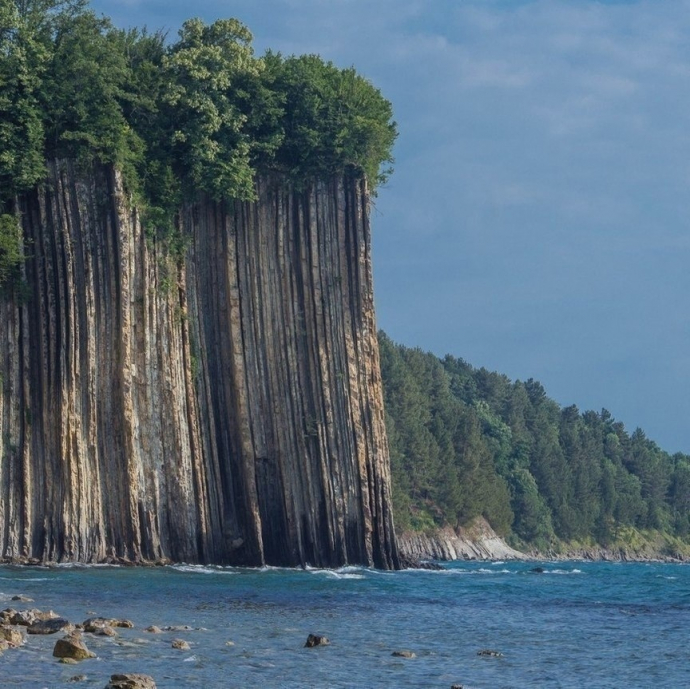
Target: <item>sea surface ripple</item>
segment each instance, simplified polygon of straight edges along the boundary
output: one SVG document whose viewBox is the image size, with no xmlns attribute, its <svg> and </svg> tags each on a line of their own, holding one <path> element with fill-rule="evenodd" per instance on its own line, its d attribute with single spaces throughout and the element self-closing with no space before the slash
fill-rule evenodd
<svg viewBox="0 0 690 689">
<path fill-rule="evenodd" d="M 0 602 L 4 607 L 52 609 L 76 623 L 96 614 L 133 620 L 134 629 L 119 629 L 117 638 L 83 636 L 98 658 L 73 666 L 60 664 L 51 655 L 57 636 L 27 636 L 25 647 L 3 653 L 2 687 L 34 688 L 75 686 L 103 688 L 112 673 L 139 672 L 154 676 L 159 689 L 183 687 L 239 688 L 432 687 L 447 689 L 454 683 L 469 689 L 528 687 L 683 687 L 689 685 L 690 567 L 679 564 L 645 563 L 459 563 L 445 564 L 442 571 L 409 570 L 395 573 L 352 567 L 337 570 L 245 569 L 184 565 L 154 568 L 94 567 L 0 567 Z M 303 646 L 308 633 L 327 635 L 331 645 L 309 649 Z M 144 631 L 147 626 L 190 626 L 192 630 L 151 634 Z M 192 648 L 188 652 L 171 648 L 172 638 L 185 638 Z M 17 593 L 32 597 L 34 604 L 10 601 Z M 393 657 L 392 651 L 411 650 L 416 658 Z M 500 652 L 500 657 L 477 655 L 483 648 Z M 86 680 L 66 685 L 70 677 L 84 673 Z"/>
</svg>

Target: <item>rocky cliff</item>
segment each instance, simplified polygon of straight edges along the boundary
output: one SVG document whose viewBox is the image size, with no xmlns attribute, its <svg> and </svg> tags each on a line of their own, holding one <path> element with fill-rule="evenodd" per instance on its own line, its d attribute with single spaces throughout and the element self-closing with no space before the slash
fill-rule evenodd
<svg viewBox="0 0 690 689">
<path fill-rule="evenodd" d="M 478 517 L 468 526 L 455 529 L 449 527 L 439 528 L 429 532 L 404 532 L 397 538 L 401 555 L 410 561 L 437 560 L 449 561 L 458 560 L 515 560 L 530 559 L 528 556 L 508 546 L 505 541 L 496 534 L 484 518 Z"/>
<path fill-rule="evenodd" d="M 391 513 L 389 473 L 373 305 L 367 192 L 363 181 L 341 176 L 299 192 L 266 177 L 258 181 L 258 201 L 221 204 L 202 199 L 179 215 L 186 246 L 178 260 L 145 233 L 114 169 L 103 168 L 81 176 L 69 162 L 54 162 L 45 185 L 18 200 L 27 248 L 24 295 L 0 300 L 0 438 L 0 554 L 6 558 L 37 558 L 44 561 L 170 560 L 213 563 L 336 566 L 354 562 L 388 568 L 399 566 Z"/>
</svg>

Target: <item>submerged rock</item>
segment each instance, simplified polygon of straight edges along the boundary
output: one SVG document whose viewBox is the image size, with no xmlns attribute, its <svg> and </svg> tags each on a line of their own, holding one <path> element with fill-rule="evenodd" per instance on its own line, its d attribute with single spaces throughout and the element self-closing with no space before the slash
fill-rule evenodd
<svg viewBox="0 0 690 689">
<path fill-rule="evenodd" d="M 88 649 L 78 634 L 73 634 L 57 641 L 53 651 L 53 657 L 69 659 L 78 661 L 90 658 L 94 658 L 97 656 Z"/>
<path fill-rule="evenodd" d="M 163 633 L 163 631 L 160 627 L 153 625 L 150 626 L 144 629 L 144 631 L 150 633 L 155 634 L 159 634 Z"/>
<path fill-rule="evenodd" d="M 180 639 L 174 639 L 171 644 L 172 648 L 183 650 L 190 650 L 190 645 L 186 640 Z"/>
<path fill-rule="evenodd" d="M 483 649 L 477 652 L 478 657 L 479 656 L 488 657 L 503 657 L 502 653 L 498 651 L 489 649 Z"/>
<path fill-rule="evenodd" d="M 23 595 L 15 595 L 11 597 L 12 602 L 13 601 L 24 602 L 34 602 L 34 599 L 31 598 Z"/>
<path fill-rule="evenodd" d="M 131 673 L 127 674 L 115 674 L 111 676 L 110 682 L 106 685 L 105 689 L 157 689 L 156 684 L 151 676 L 143 674 Z"/>
<path fill-rule="evenodd" d="M 393 651 L 391 655 L 395 657 L 399 657 L 403 658 L 410 659 L 416 658 L 416 654 L 409 650 L 396 650 L 398 651 Z"/>
<path fill-rule="evenodd" d="M 305 644 L 305 647 L 309 648 L 319 646 L 329 645 L 330 643 L 329 639 L 325 636 L 310 634 L 309 635 Z"/>
</svg>

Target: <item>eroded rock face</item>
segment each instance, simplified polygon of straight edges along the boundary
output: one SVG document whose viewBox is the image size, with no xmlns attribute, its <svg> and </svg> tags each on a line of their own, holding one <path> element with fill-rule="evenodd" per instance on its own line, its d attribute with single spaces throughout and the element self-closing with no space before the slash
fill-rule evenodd
<svg viewBox="0 0 690 689">
<path fill-rule="evenodd" d="M 497 535 L 483 517 L 477 517 L 469 527 L 454 529 L 449 527 L 439 528 L 432 532 L 408 532 L 400 534 L 398 542 L 402 559 L 414 562 L 422 560 L 444 560 L 448 561 L 464 559 L 469 560 L 503 560 L 528 559 L 526 555 L 511 548 Z"/>
<path fill-rule="evenodd" d="M 356 563 L 389 568 L 398 566 L 390 502 L 390 486 L 373 303 L 367 194 L 363 181 L 339 178 L 299 193 L 269 179 L 259 179 L 257 203 L 220 204 L 204 200 L 180 213 L 180 223 L 188 243 L 185 255 L 174 260 L 155 239 L 146 237 L 135 211 L 128 206 L 118 174 L 106 167 L 81 178 L 69 163 L 52 163 L 46 186 L 20 200 L 22 223 L 31 256 L 26 265 L 26 298 L 0 299 L 0 436 L 3 440 L 0 476 L 0 555 L 7 558 L 59 561 L 160 561 L 333 566 Z"/>
</svg>

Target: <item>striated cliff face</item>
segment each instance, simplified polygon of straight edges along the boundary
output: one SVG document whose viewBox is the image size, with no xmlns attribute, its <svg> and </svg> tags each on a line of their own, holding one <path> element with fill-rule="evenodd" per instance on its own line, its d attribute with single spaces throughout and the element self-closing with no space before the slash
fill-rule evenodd
<svg viewBox="0 0 690 689">
<path fill-rule="evenodd" d="M 29 257 L 26 268 L 29 298 L 0 301 L 0 555 L 6 558 L 36 558 L 46 561 L 160 560 L 215 563 L 335 566 L 353 562 L 387 568 L 398 566 L 390 499 L 390 485 L 372 292 L 367 194 L 363 181 L 339 178 L 299 193 L 262 178 L 257 203 L 218 204 L 210 201 L 185 209 L 180 220 L 189 245 L 177 264 L 143 232 L 135 211 L 128 206 L 118 175 L 107 167 L 82 179 L 68 162 L 52 163 L 45 187 L 19 200 Z"/>
<path fill-rule="evenodd" d="M 398 544 L 401 556 L 413 562 L 422 560 L 516 560 L 531 559 L 526 555 L 513 549 L 495 533 L 487 521 L 482 517 L 476 517 L 470 525 L 453 529 L 449 527 L 439 528 L 429 532 L 404 532 L 398 536 Z"/>
</svg>

